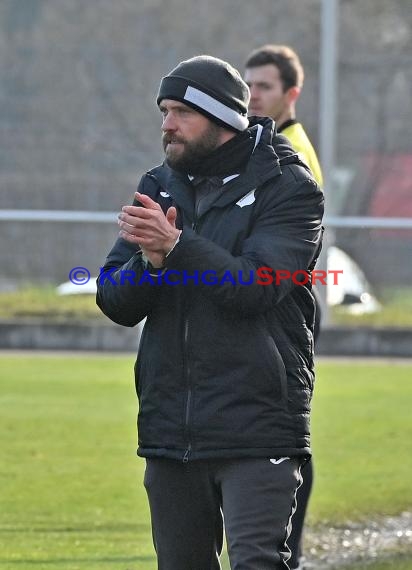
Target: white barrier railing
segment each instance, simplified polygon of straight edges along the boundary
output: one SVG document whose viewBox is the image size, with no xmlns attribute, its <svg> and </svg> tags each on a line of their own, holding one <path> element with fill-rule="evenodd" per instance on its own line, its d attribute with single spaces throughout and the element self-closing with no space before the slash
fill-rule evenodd
<svg viewBox="0 0 412 570">
<path fill-rule="evenodd" d="M 0 210 L 0 220 L 11 221 L 18 221 L 63 222 L 82 222 L 105 223 L 115 223 L 117 219 L 117 213 L 107 212 L 81 211 L 67 210 Z"/>
<path fill-rule="evenodd" d="M 9 221 L 72 222 L 105 223 L 116 223 L 118 213 L 108 212 L 82 211 L 68 210 L 11 210 L 0 210 L 0 220 Z M 326 227 L 337 228 L 342 228 L 407 229 L 412 229 L 412 218 L 398 218 L 390 217 L 386 218 L 378 217 L 344 216 L 328 216 L 323 222 Z"/>
</svg>

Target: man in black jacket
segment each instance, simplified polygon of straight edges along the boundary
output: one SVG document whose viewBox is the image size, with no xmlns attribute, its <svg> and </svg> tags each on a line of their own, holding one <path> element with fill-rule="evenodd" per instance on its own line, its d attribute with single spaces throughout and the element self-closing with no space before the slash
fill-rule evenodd
<svg viewBox="0 0 412 570">
<path fill-rule="evenodd" d="M 145 484 L 150 504 L 154 542 L 160 570 L 218 570 L 224 519 L 231 568 L 238 570 L 271 570 L 288 568 L 289 549 L 286 545 L 302 463 L 310 454 L 309 415 L 314 376 L 313 365 L 313 328 L 314 304 L 311 292 L 311 271 L 320 248 L 323 196 L 315 181 L 283 136 L 274 136 L 272 119 L 247 120 L 249 90 L 237 71 L 224 61 L 205 55 L 182 62 L 162 80 L 157 99 L 161 114 L 165 163 L 142 176 L 133 206 L 124 206 L 119 216 L 120 236 L 109 255 L 98 280 L 97 303 L 106 315 L 119 324 L 132 327 L 146 317 L 136 365 L 136 387 L 139 400 L 139 455 L 146 458 Z"/>
</svg>

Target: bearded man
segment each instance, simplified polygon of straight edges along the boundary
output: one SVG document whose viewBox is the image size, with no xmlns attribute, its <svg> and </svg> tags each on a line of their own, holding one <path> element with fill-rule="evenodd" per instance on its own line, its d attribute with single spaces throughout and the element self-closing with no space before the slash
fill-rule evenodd
<svg viewBox="0 0 412 570">
<path fill-rule="evenodd" d="M 97 304 L 110 319 L 124 326 L 134 326 L 146 317 L 135 368 L 138 400 L 138 455 L 146 459 L 145 483 L 150 507 L 154 544 L 160 570 L 219 570 L 224 521 L 231 568 L 235 570 L 287 570 L 290 553 L 287 543 L 302 463 L 310 456 L 309 415 L 314 378 L 313 361 L 314 300 L 311 291 L 311 272 L 320 249 L 323 194 L 307 168 L 282 135 L 274 136 L 274 123 L 269 117 L 250 122 L 247 116 L 250 93 L 239 72 L 226 62 L 210 56 L 197 56 L 181 63 L 162 79 L 156 101 L 161 113 L 165 161 L 142 176 L 134 204 L 124 206 L 119 216 L 120 234 L 98 279 Z M 279 271 L 284 276 L 305 273 L 301 284 L 294 279 L 261 279 L 263 269 L 267 278 Z M 235 280 L 239 272 L 256 276 L 247 286 Z M 217 276 L 217 284 L 204 278 L 209 271 Z"/>
</svg>

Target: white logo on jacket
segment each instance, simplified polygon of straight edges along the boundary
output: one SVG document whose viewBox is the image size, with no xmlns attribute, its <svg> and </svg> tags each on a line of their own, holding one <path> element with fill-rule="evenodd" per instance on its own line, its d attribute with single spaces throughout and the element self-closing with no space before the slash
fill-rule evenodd
<svg viewBox="0 0 412 570">
<path fill-rule="evenodd" d="M 254 203 L 255 201 L 255 194 L 256 188 L 255 188 L 240 199 L 236 204 L 237 205 L 242 208 L 242 207 L 250 205 Z"/>
</svg>

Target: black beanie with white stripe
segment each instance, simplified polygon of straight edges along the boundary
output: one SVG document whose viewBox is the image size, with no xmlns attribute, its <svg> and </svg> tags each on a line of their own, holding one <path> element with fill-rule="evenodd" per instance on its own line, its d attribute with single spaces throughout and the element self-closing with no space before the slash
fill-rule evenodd
<svg viewBox="0 0 412 570">
<path fill-rule="evenodd" d="M 250 96 L 249 88 L 237 70 L 228 63 L 220 59 L 211 56 L 201 55 L 182 62 L 166 76 L 162 78 L 157 98 L 158 106 L 163 99 L 170 99 L 179 101 L 193 108 L 217 124 L 235 131 L 242 131 L 246 129 L 249 123 L 247 113 Z"/>
</svg>

